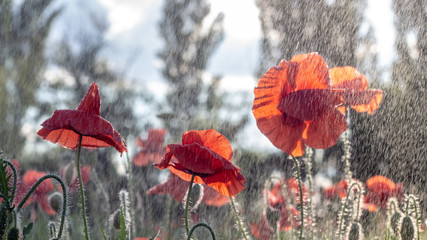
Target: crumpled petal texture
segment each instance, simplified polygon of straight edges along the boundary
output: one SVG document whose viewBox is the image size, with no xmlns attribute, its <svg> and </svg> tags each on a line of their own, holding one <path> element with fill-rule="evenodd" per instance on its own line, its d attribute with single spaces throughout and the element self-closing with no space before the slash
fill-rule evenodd
<svg viewBox="0 0 427 240">
<path fill-rule="evenodd" d="M 81 102 L 77 110 L 56 110 L 51 118 L 48 119 L 42 123 L 43 128 L 36 133 L 44 139 L 52 142 L 53 143 L 58 143 L 64 147 L 72 149 L 76 149 L 78 147 L 80 135 L 82 135 L 82 146 L 89 148 L 107 147 L 111 146 L 121 153 L 127 150 L 125 142 L 121 138 L 120 134 L 114 129 L 110 122 L 104 119 L 99 115 L 100 111 L 100 98 L 98 88 L 95 82 L 91 86 L 85 97 Z"/>
<path fill-rule="evenodd" d="M 213 188 L 220 193 L 224 195 L 231 196 L 235 195 L 245 188 L 244 184 L 245 180 L 238 167 L 234 166 L 231 162 L 232 151 L 227 139 L 215 130 L 211 130 L 193 131 L 189 131 L 183 134 L 182 140 L 183 144 L 168 144 L 165 156 L 160 163 L 155 164 L 156 168 L 163 169 L 167 168 L 183 180 L 190 181 L 193 174 L 195 174 L 194 182 L 199 184 L 203 183 Z"/>
</svg>

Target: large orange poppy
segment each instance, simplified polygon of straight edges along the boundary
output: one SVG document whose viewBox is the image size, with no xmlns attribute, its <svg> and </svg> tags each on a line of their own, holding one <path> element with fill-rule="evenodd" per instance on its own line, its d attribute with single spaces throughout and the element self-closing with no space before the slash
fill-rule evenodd
<svg viewBox="0 0 427 240">
<path fill-rule="evenodd" d="M 190 181 L 193 174 L 195 175 L 194 182 L 199 184 L 203 183 L 213 188 L 220 193 L 224 195 L 231 196 L 235 195 L 245 188 L 244 184 L 245 180 L 238 167 L 234 166 L 231 162 L 233 152 L 229 142 L 223 135 L 212 129 L 199 131 L 193 130 L 185 132 L 182 137 L 182 144 L 169 144 L 166 149 L 166 153 L 161 162 L 154 164 L 157 168 L 162 169 L 168 168 L 172 172 L 184 180 Z"/>
<path fill-rule="evenodd" d="M 404 190 L 401 183 L 396 184 L 391 180 L 386 177 L 379 175 L 372 177 L 368 179 L 366 183 L 367 185 L 368 191 L 364 199 L 365 207 L 370 211 L 375 211 L 378 207 L 385 208 L 390 197 L 395 197 L 402 200 L 404 194 Z"/>
<path fill-rule="evenodd" d="M 327 148 L 335 145 L 338 138 L 347 127 L 346 117 L 336 108 L 344 103 L 343 96 L 346 89 L 331 89 L 330 84 L 330 79 L 327 64 L 319 54 L 315 53 L 296 55 L 288 63 L 284 60 L 276 67 L 272 67 L 260 80 L 254 91 L 255 97 L 252 110 L 259 129 L 276 147 L 293 156 L 302 156 L 306 145 L 315 148 Z"/>
<path fill-rule="evenodd" d="M 121 153 L 127 151 L 125 142 L 122 139 L 120 135 L 107 120 L 103 119 L 100 115 L 101 102 L 98 87 L 95 82 L 94 82 L 76 110 L 56 110 L 51 118 L 48 119 L 42 123 L 43 128 L 36 133 L 41 137 L 54 143 L 58 143 L 64 147 L 74 149 L 78 147 L 80 135 L 82 137 L 82 146 L 90 148 L 108 147 L 111 146 Z"/>
<path fill-rule="evenodd" d="M 55 189 L 53 181 L 50 179 L 46 179 L 35 189 L 32 195 L 33 196 L 30 201 L 25 203 L 28 204 L 34 201 L 44 210 L 47 214 L 52 215 L 56 214 L 56 212 L 50 205 L 48 199 L 48 195 Z M 22 176 L 22 182 L 24 185 L 20 191 L 24 190 L 22 189 L 28 190 L 41 178 L 47 174 L 45 172 L 41 172 L 34 170 L 29 170 Z M 19 199 L 20 197 L 18 194 L 17 198 Z"/>
<path fill-rule="evenodd" d="M 344 89 L 346 90 L 343 96 L 344 104 L 350 106 L 355 110 L 359 112 L 367 112 L 372 115 L 379 107 L 382 100 L 383 95 L 382 90 L 376 89 L 368 89 L 368 83 L 366 77 L 354 68 L 350 66 L 344 67 L 335 67 L 330 69 L 329 71 L 331 79 L 331 88 L 338 89 Z"/>
</svg>

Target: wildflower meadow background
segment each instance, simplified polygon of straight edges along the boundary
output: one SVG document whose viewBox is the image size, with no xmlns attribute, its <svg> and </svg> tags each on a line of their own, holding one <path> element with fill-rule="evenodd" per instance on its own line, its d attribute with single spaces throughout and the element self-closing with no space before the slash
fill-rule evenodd
<svg viewBox="0 0 427 240">
<path fill-rule="evenodd" d="M 366 18 L 367 0 L 310 1 L 256 0 L 250 6 L 258 12 L 255 20 L 238 22 L 225 6 L 222 12 L 215 12 L 221 1 L 193 0 L 164 0 L 156 21 L 156 33 L 135 30 L 131 13 L 123 21 L 111 15 L 106 19 L 101 5 L 125 11 L 132 1 L 119 2 L 103 0 L 74 4 L 53 0 L 3 0 L 0 5 L 0 238 L 5 240 L 22 239 L 105 239 L 113 240 L 170 239 L 389 239 L 425 239 L 427 164 L 426 132 L 427 40 L 427 1 L 395 0 L 391 2 L 394 19 L 394 53 L 389 68 L 381 65 L 376 30 Z M 127 34 L 120 35 L 118 42 L 127 42 L 127 51 L 132 53 L 122 65 L 124 52 L 111 50 L 112 33 L 126 30 L 138 32 L 141 42 L 155 34 L 161 44 L 154 58 L 131 44 Z M 256 27 L 261 33 L 256 47 L 247 47 L 252 40 L 249 30 Z M 228 32 L 229 18 L 239 23 L 239 39 Z M 145 69 L 153 65 L 157 73 L 135 77 L 135 68 Z M 254 48 L 259 53 L 256 65 L 249 64 Z M 212 69 L 212 59 L 219 53 L 223 60 Z M 246 9 L 242 3 L 240 11 L 243 20 Z M 144 46 L 151 51 L 158 43 Z M 146 16 L 152 24 L 155 13 Z M 219 65 L 228 71 L 215 72 Z"/>
</svg>

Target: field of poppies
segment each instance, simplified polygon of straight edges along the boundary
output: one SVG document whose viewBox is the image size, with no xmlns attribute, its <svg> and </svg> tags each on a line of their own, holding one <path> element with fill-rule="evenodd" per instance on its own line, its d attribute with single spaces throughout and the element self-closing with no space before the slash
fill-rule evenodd
<svg viewBox="0 0 427 240">
<path fill-rule="evenodd" d="M 288 61 L 282 60 L 277 67 L 271 67 L 262 77 L 255 88 L 252 111 L 258 128 L 283 155 L 278 164 L 291 166 L 292 175 L 275 172 L 264 179 L 255 177 L 264 169 L 251 166 L 247 156 L 240 156 L 237 162 L 234 157 L 232 146 L 225 136 L 214 129 L 189 130 L 182 134 L 181 142 L 165 143 L 167 132 L 163 129 L 151 129 L 146 139 L 137 138 L 138 153 L 132 157 L 128 155 L 125 141 L 109 122 L 100 116 L 101 100 L 97 84 L 92 82 L 87 93 L 76 109 L 56 110 L 51 117 L 44 121 L 37 134 L 45 140 L 74 151 L 75 159 L 59 170 L 57 175 L 33 170 L 20 171 L 20 161 L 6 158 L 4 153 L 0 170 L 0 192 L 1 196 L 0 233 L 1 239 L 158 239 L 355 239 L 422 239 L 423 220 L 418 198 L 406 191 L 404 185 L 380 175 L 373 176 L 364 183 L 354 178 L 350 170 L 351 162 L 348 124 L 350 108 L 359 114 L 374 114 L 381 104 L 383 92 L 377 89 L 369 89 L 366 77 L 351 66 L 330 68 L 318 53 L 298 54 Z M 343 139 L 344 179 L 329 187 L 321 188 L 315 186 L 311 170 L 314 149 L 326 149 L 336 145 L 339 138 Z M 114 147 L 127 162 L 127 175 L 122 178 L 111 178 L 109 183 L 101 183 L 87 156 L 95 156 L 97 148 Z M 116 181 L 124 182 L 122 190 L 113 192 L 107 190 L 107 185 Z M 96 186 L 96 192 L 85 190 L 85 186 L 92 183 Z M 118 197 L 119 206 L 110 203 L 110 198 Z M 161 183 L 154 183 L 160 177 Z"/>
</svg>

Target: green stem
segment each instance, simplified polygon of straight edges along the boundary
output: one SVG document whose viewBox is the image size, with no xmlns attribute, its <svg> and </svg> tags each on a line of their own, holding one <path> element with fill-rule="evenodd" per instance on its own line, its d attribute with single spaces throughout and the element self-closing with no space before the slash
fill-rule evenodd
<svg viewBox="0 0 427 240">
<path fill-rule="evenodd" d="M 64 225 L 66 212 L 67 208 L 67 191 L 65 185 L 60 177 L 56 176 L 57 175 L 48 174 L 39 179 L 31 188 L 27 193 L 23 199 L 19 204 L 17 208 L 17 212 L 19 212 L 23 206 L 30 196 L 39 185 L 45 180 L 49 178 L 52 178 L 56 180 L 60 183 L 62 189 L 63 197 L 63 204 L 61 218 L 60 228 L 58 234 L 58 239 L 60 239 L 61 238 Z"/>
<path fill-rule="evenodd" d="M 299 185 L 300 199 L 300 211 L 301 219 L 300 232 L 299 239 L 302 240 L 303 238 L 304 220 L 304 216 L 303 197 L 303 192 L 301 180 L 300 167 L 298 160 L 293 156 L 292 157 L 292 158 L 294 161 L 296 167 L 298 184 Z"/>
<path fill-rule="evenodd" d="M 189 204 L 191 196 L 192 186 L 194 181 L 195 175 L 194 173 L 193 173 L 191 178 L 189 187 L 187 195 L 186 203 L 185 208 L 185 225 L 187 236 L 189 236 L 189 231 L 188 216 L 188 212 Z"/>
<path fill-rule="evenodd" d="M 205 223 L 198 223 L 194 225 L 191 229 L 188 235 L 187 240 L 190 240 L 192 235 L 196 228 L 200 227 L 201 226 L 206 227 L 210 232 L 213 240 L 216 240 L 215 234 L 213 230 L 210 226 Z"/>
<path fill-rule="evenodd" d="M 357 209 L 359 214 L 360 211 L 359 211 L 361 196 L 361 187 L 359 183 L 355 182 L 353 182 L 350 186 L 347 191 L 346 199 L 341 210 L 341 215 L 339 227 L 338 234 L 338 239 L 341 239 L 342 229 L 345 216 L 345 210 L 347 207 L 347 203 L 350 196 L 351 191 L 353 191 L 353 187 L 356 186 L 359 188 L 359 199 Z M 357 219 L 359 216 L 360 215 L 357 215 Z"/>
<path fill-rule="evenodd" d="M 230 196 L 230 199 L 231 203 L 235 216 L 237 222 L 239 226 L 241 232 L 245 240 L 248 240 L 240 218 L 236 208 L 235 205 L 234 200 L 232 196 Z"/>
<path fill-rule="evenodd" d="M 77 164 L 76 164 L 78 176 L 80 192 L 82 208 L 82 214 L 84 225 L 84 229 L 85 239 L 87 240 L 91 239 L 89 237 L 87 219 L 86 214 L 85 203 L 85 199 L 83 183 L 81 175 L 80 162 L 80 157 L 82 140 L 83 136 L 81 135 L 80 134 L 79 141 L 77 156 Z"/>
</svg>

